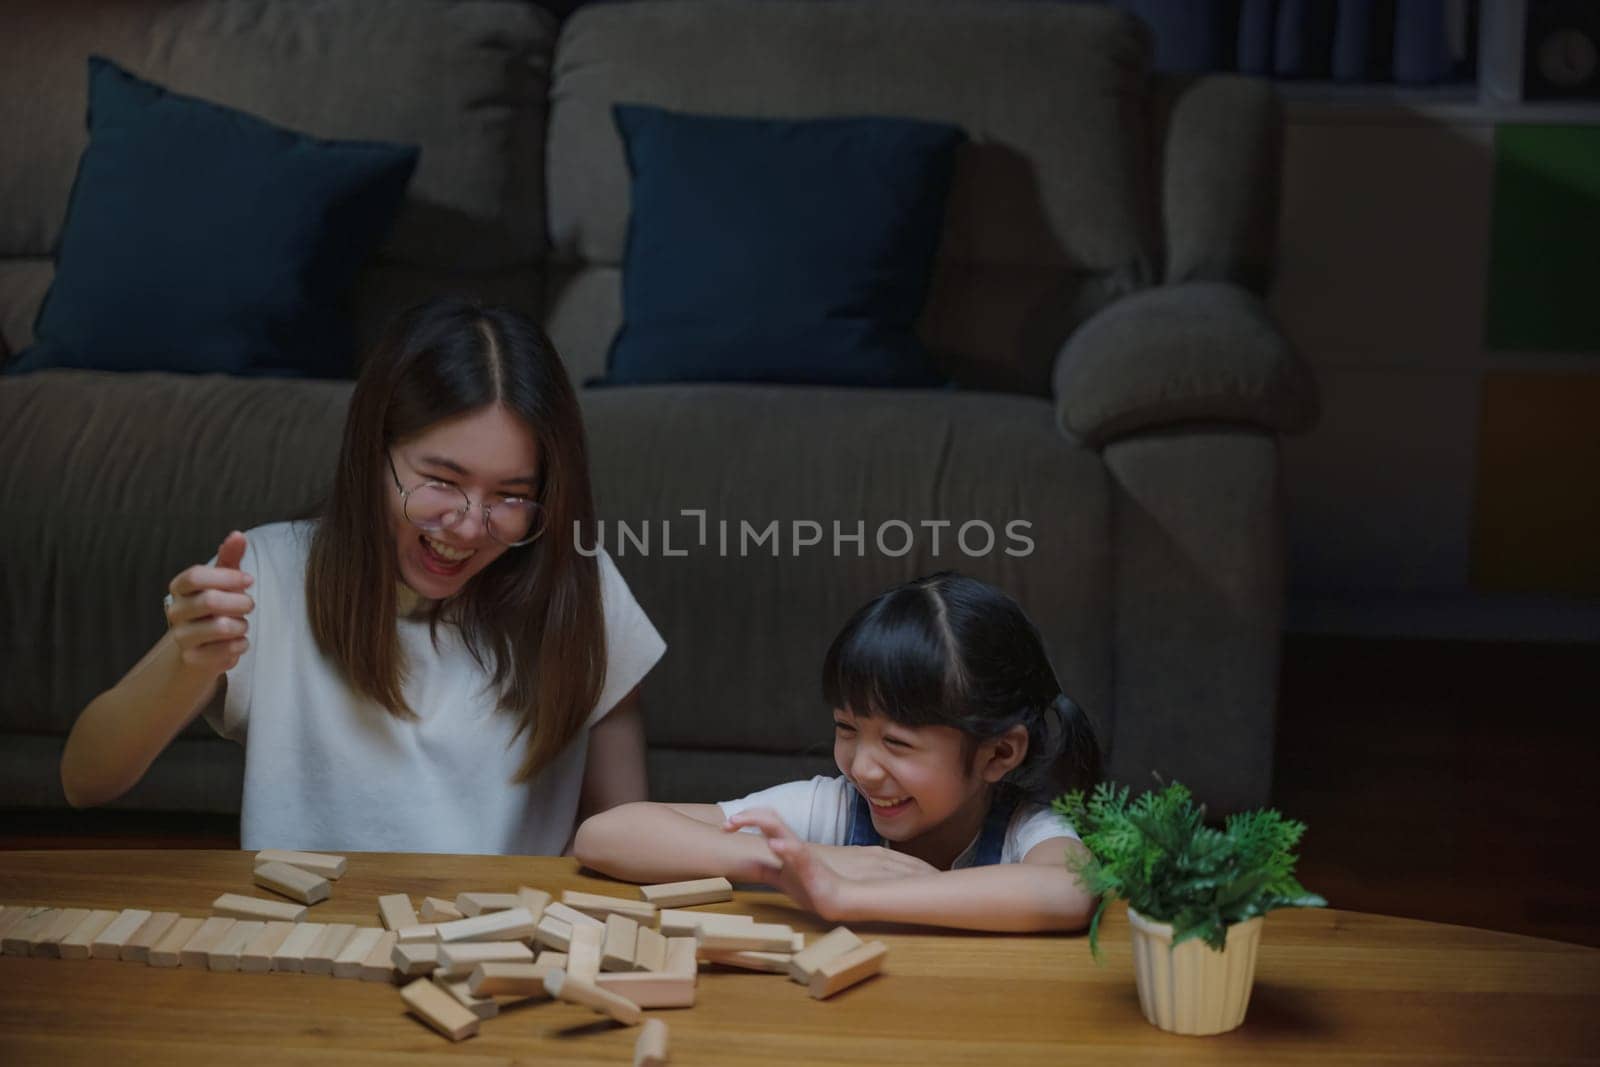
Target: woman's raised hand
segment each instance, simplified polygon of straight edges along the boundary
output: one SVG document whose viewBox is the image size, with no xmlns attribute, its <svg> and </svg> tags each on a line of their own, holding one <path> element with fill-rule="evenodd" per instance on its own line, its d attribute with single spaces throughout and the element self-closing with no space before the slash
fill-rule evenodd
<svg viewBox="0 0 1600 1067">
<path fill-rule="evenodd" d="M 245 592 L 253 583 L 253 577 L 239 569 L 247 543 L 243 533 L 234 531 L 226 537 L 219 548 L 215 565 L 197 564 L 179 573 L 169 585 L 170 595 L 166 610 L 170 633 L 180 649 L 183 663 L 219 675 L 232 668 L 248 646 L 248 622 L 245 617 L 255 607 L 253 599 Z"/>
</svg>

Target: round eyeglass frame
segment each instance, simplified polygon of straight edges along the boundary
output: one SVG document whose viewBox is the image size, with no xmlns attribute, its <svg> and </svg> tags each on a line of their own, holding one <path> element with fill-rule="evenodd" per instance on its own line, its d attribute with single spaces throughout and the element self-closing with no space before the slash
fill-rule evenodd
<svg viewBox="0 0 1600 1067">
<path fill-rule="evenodd" d="M 434 479 L 428 479 L 408 489 L 401 484 L 390 452 L 386 449 L 386 459 L 396 488 L 400 494 L 403 513 L 408 522 L 420 530 L 429 531 L 449 528 L 465 519 L 473 506 L 471 499 L 460 487 Z M 412 493 L 431 486 L 457 493 L 465 503 L 457 510 L 455 523 L 447 525 L 442 523 L 427 525 L 417 521 L 409 513 L 409 502 Z M 483 512 L 484 529 L 492 540 L 506 548 L 522 547 L 539 539 L 545 531 L 545 524 L 541 523 L 529 537 L 513 542 L 504 541 L 495 535 L 491 515 L 496 504 L 479 504 Z M 537 516 L 545 517 L 545 509 L 540 501 L 529 499 L 529 503 L 537 509 Z"/>
</svg>

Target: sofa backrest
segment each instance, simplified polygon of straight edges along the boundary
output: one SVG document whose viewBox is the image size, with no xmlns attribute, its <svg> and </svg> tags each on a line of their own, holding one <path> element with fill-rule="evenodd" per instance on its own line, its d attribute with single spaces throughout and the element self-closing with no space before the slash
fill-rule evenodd
<svg viewBox="0 0 1600 1067">
<path fill-rule="evenodd" d="M 405 208 L 376 265 L 366 273 L 353 296 L 359 333 L 368 340 L 396 308 L 441 291 L 466 290 L 536 312 L 544 244 L 543 135 L 549 60 L 556 32 L 555 19 L 531 3 L 425 0 L 6 0 L 0 35 L 0 101 L 7 129 L 0 139 L 0 329 L 13 352 L 30 342 L 33 319 L 52 275 L 52 258 L 85 136 L 87 57 L 99 52 L 161 86 L 255 114 L 287 127 L 330 138 L 378 139 L 418 144 L 422 153 Z"/>
<path fill-rule="evenodd" d="M 598 371 L 620 319 L 620 272 L 629 214 L 629 175 L 610 105 L 628 101 L 688 112 L 783 117 L 893 115 L 952 122 L 966 130 L 971 142 L 960 156 L 921 334 L 962 385 L 1046 394 L 1054 355 L 1074 326 L 1118 294 L 1153 281 L 1155 194 L 1146 140 L 1148 38 L 1141 23 L 1122 12 L 1100 6 L 976 0 L 879 0 L 861 3 L 816 3 L 805 0 L 665 0 L 584 7 L 566 22 L 557 45 L 547 143 L 550 240 L 548 327 L 559 349 L 586 374 Z"/>
</svg>

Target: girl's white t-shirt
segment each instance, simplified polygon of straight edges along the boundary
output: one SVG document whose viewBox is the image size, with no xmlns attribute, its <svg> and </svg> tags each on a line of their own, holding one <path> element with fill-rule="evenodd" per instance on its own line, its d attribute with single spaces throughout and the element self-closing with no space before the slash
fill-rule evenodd
<svg viewBox="0 0 1600 1067">
<path fill-rule="evenodd" d="M 743 798 L 718 803 L 726 818 L 752 808 L 763 807 L 772 809 L 797 837 L 809 843 L 841 846 L 848 842 L 851 817 L 855 803 L 856 790 L 847 778 L 818 776 L 809 780 L 785 783 L 753 793 Z M 1019 863 L 1032 848 L 1044 841 L 1057 837 L 1080 838 L 1070 823 L 1051 809 L 1035 803 L 1025 802 L 1018 805 L 1007 827 L 1000 862 Z M 971 866 L 979 839 L 977 834 L 952 864 L 952 868 Z M 751 827 L 745 832 L 760 832 Z"/>
<path fill-rule="evenodd" d="M 417 719 L 403 720 L 353 689 L 317 647 L 310 630 L 304 584 L 313 525 L 279 522 L 249 531 L 241 568 L 255 577 L 248 649 L 228 675 L 224 707 L 206 714 L 214 730 L 246 747 L 240 833 L 242 848 L 560 855 L 573 832 L 587 753 L 588 733 L 646 674 L 665 651 L 665 644 L 603 549 L 599 557 L 608 658 L 603 692 L 580 733 L 531 782 L 513 783 L 528 736 L 512 737 L 517 721 L 497 708 L 489 686 L 492 675 L 477 666 L 453 625 L 439 625 L 436 651 L 426 620 L 398 619 L 398 637 L 409 669 L 402 690 Z"/>
</svg>

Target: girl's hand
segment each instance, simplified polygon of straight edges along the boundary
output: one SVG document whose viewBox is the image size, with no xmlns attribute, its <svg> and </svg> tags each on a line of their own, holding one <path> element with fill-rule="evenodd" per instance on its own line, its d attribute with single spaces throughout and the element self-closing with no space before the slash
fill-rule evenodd
<svg viewBox="0 0 1600 1067">
<path fill-rule="evenodd" d="M 253 610 L 254 600 L 244 592 L 253 582 L 252 577 L 238 569 L 247 544 L 243 534 L 236 531 L 229 534 L 219 548 L 216 566 L 194 565 L 179 573 L 169 585 L 171 596 L 166 609 L 170 632 L 181 652 L 182 661 L 187 665 L 200 668 L 213 675 L 221 675 L 234 666 L 248 646 L 248 621 L 243 617 Z"/>
<path fill-rule="evenodd" d="M 740 813 L 727 820 L 722 829 L 731 833 L 752 825 L 764 834 L 771 853 L 783 864 L 779 869 L 767 868 L 755 879 L 782 891 L 799 906 L 827 920 L 843 919 L 849 880 L 837 873 L 814 852 L 816 848 L 798 839 L 771 809 L 759 808 Z"/>
<path fill-rule="evenodd" d="M 861 880 L 892 879 L 937 873 L 938 869 L 920 858 L 879 846 L 844 846 L 810 845 L 814 854 L 842 877 Z"/>
</svg>

